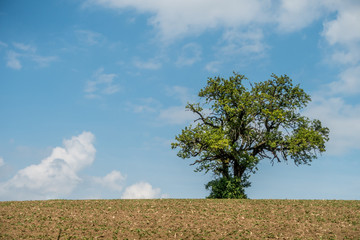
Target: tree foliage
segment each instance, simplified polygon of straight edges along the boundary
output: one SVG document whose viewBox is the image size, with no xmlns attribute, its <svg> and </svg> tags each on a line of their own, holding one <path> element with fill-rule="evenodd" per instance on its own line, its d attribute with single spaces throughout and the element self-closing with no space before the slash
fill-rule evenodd
<svg viewBox="0 0 360 240">
<path fill-rule="evenodd" d="M 245 198 L 244 188 L 251 185 L 247 180 L 250 173 L 255 173 L 257 164 L 264 159 L 269 159 L 272 163 L 284 161 L 293 160 L 296 165 L 309 164 L 321 153 L 325 151 L 325 144 L 328 140 L 329 129 L 323 126 L 319 120 L 313 120 L 301 115 L 300 110 L 304 108 L 311 99 L 298 85 L 294 86 L 291 79 L 286 75 L 278 77 L 274 73 L 268 81 L 251 84 L 244 75 L 235 74 L 227 79 L 219 77 L 209 78 L 205 87 L 197 95 L 204 100 L 200 103 L 187 104 L 186 108 L 198 116 L 192 125 L 184 128 L 180 134 L 176 136 L 172 148 L 179 148 L 178 157 L 195 159 L 192 165 L 196 165 L 196 171 L 214 172 L 216 179 L 205 186 L 212 191 L 209 197 L 220 198 Z"/>
<path fill-rule="evenodd" d="M 232 177 L 221 177 L 211 181 L 205 185 L 206 189 L 211 191 L 210 196 L 209 194 L 208 198 L 241 198 L 239 199 L 247 198 L 247 195 L 245 193 L 245 188 L 250 186 L 250 182 L 246 180 L 240 178 Z"/>
</svg>

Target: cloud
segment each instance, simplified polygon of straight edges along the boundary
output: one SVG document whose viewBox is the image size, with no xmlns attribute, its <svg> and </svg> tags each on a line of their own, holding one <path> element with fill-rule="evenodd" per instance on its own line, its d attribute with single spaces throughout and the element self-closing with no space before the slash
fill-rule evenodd
<svg viewBox="0 0 360 240">
<path fill-rule="evenodd" d="M 357 65 L 360 60 L 360 17 L 360 2 L 356 1 L 345 1 L 339 6 L 336 19 L 330 21 L 324 22 L 324 29 L 322 35 L 330 45 L 333 49 L 332 62 L 353 65 Z"/>
<path fill-rule="evenodd" d="M 206 63 L 205 69 L 210 72 L 214 73 L 219 72 L 219 67 L 221 66 L 222 62 L 220 61 L 213 61 L 209 62 L 207 65 Z"/>
<path fill-rule="evenodd" d="M 188 88 L 180 86 L 174 86 L 166 88 L 166 91 L 167 95 L 174 97 L 176 99 L 180 100 L 182 104 L 186 104 L 190 101 L 194 101 L 194 100 L 196 96 L 190 93 L 190 91 Z"/>
<path fill-rule="evenodd" d="M 160 121 L 161 124 L 165 123 L 168 124 L 183 124 L 195 119 L 194 114 L 189 111 L 185 110 L 185 105 L 189 102 L 194 101 L 195 97 L 188 88 L 180 86 L 173 86 L 165 88 L 165 93 L 170 97 L 179 101 L 181 105 L 172 106 L 165 108 L 163 106 L 158 100 L 151 98 L 145 98 L 137 100 L 140 103 L 127 103 L 127 108 L 132 111 L 136 113 L 154 113 L 157 117 L 157 121 Z"/>
<path fill-rule="evenodd" d="M 264 22 L 270 19 L 266 10 L 269 6 L 269 0 L 255 0 L 251 1 L 241 0 L 229 0 L 225 1 L 219 0 L 199 0 L 195 1 L 189 0 L 178 0 L 168 1 L 156 0 L 152 1 L 142 0 L 131 1 L 127 0 L 90 0 L 85 4 L 89 5 L 94 4 L 113 9 L 134 9 L 141 13 L 150 13 L 152 14 L 148 21 L 153 26 L 158 29 L 160 38 L 165 41 L 172 40 L 192 34 L 198 35 L 208 29 L 212 29 L 220 27 L 246 26 L 252 22 Z"/>
<path fill-rule="evenodd" d="M 360 73 L 360 65 L 355 67 L 350 67 L 348 68 L 339 75 L 339 80 L 331 83 L 328 85 L 330 88 L 330 93 L 333 94 L 338 94 L 338 93 L 346 95 L 354 95 L 360 93 L 360 77 L 359 79 Z"/>
<path fill-rule="evenodd" d="M 169 124 L 182 124 L 190 122 L 188 121 L 192 121 L 195 119 L 195 115 L 191 112 L 185 109 L 185 105 L 189 102 L 193 102 L 196 98 L 195 95 L 191 94 L 191 93 L 188 88 L 180 86 L 171 86 L 173 87 L 168 87 L 166 90 L 167 95 L 172 97 L 180 101 L 181 105 L 176 106 L 172 106 L 167 108 L 160 109 L 159 114 L 159 118 L 160 120 Z"/>
<path fill-rule="evenodd" d="M 185 109 L 185 105 L 189 102 L 194 101 L 195 97 L 188 88 L 180 86 L 174 86 L 165 88 L 166 95 L 179 101 L 182 104 L 165 108 L 163 106 L 159 101 L 152 98 L 147 98 L 139 99 L 137 104 L 131 103 L 127 103 L 128 110 L 130 110 L 136 113 L 153 113 L 157 115 L 157 120 L 160 120 L 161 123 L 174 124 L 181 124 L 186 123 L 194 119 L 194 114 L 190 112 Z"/>
<path fill-rule="evenodd" d="M 335 19 L 324 22 L 324 27 L 322 35 L 329 44 L 331 48 L 332 56 L 330 57 L 331 61 L 330 62 L 334 64 L 342 64 L 344 70 L 339 74 L 339 79 L 336 81 L 329 84 L 331 94 L 336 94 L 353 95 L 360 92 L 360 78 L 359 80 L 360 69 L 360 1 L 344 1 L 337 5 L 337 14 Z"/>
<path fill-rule="evenodd" d="M 270 27 L 275 26 L 281 31 L 290 32 L 301 30 L 322 17 L 337 11 L 339 12 L 337 19 L 326 24 L 326 35 L 333 41 L 339 41 L 357 38 L 360 33 L 357 31 L 359 24 L 359 2 L 349 0 L 345 1 L 339 0 L 294 0 L 290 1 L 286 0 L 275 1 L 263 0 L 255 0 L 251 1 L 243 0 L 177 0 L 170 1 L 156 0 L 150 1 L 146 0 L 87 0 L 84 5 L 89 6 L 94 5 L 116 10 L 133 9 L 140 13 L 150 13 L 148 21 L 150 25 L 157 29 L 162 40 L 172 40 L 191 35 L 199 35 L 209 29 L 223 28 L 228 29 L 247 29 L 255 27 L 264 26 Z M 352 29 L 356 31 L 348 31 Z"/>
<path fill-rule="evenodd" d="M 159 111 L 159 110 L 161 107 L 161 103 L 158 101 L 152 98 L 143 98 L 138 100 L 139 103 L 133 104 L 135 103 L 127 103 L 127 107 L 132 111 L 136 113 L 153 113 Z"/>
<path fill-rule="evenodd" d="M 170 43 L 189 36 L 198 36 L 209 30 L 220 29 L 223 33 L 222 39 L 219 40 L 218 54 L 223 55 L 224 59 L 227 55 L 248 55 L 263 56 L 268 47 L 264 42 L 264 34 L 271 29 L 277 29 L 279 33 L 287 33 L 297 31 L 310 26 L 313 22 L 338 12 L 338 18 L 324 23 L 324 30 L 323 34 L 330 43 L 341 42 L 357 39 L 359 35 L 359 17 L 357 1 L 323 0 L 314 1 L 310 0 L 294 0 L 290 1 L 284 0 L 277 1 L 263 0 L 255 0 L 251 1 L 243 0 L 176 0 L 170 1 L 154 0 L 150 1 L 146 0 L 87 0 L 84 5 L 89 6 L 98 6 L 120 11 L 132 9 L 141 14 L 147 13 L 148 22 L 156 31 L 161 43 Z M 184 48 L 176 63 L 177 66 L 190 66 L 201 59 L 201 50 L 200 46 L 189 45 Z M 340 51 L 336 54 L 342 59 L 349 62 L 354 58 L 360 58 L 359 47 L 356 51 Z M 151 64 L 147 67 L 153 69 L 159 66 Z M 147 66 L 146 62 L 139 62 L 139 66 Z M 207 66 L 209 70 L 211 65 Z"/>
<path fill-rule="evenodd" d="M 329 21 L 324 23 L 323 35 L 331 45 L 337 44 L 350 45 L 355 43 L 359 43 L 360 39 L 360 1 L 343 1 L 343 4 L 339 6 L 338 13 L 336 19 Z"/>
<path fill-rule="evenodd" d="M 133 62 L 135 66 L 136 67 L 140 69 L 155 70 L 161 69 L 162 65 L 159 61 L 155 59 L 151 59 L 147 61 L 143 61 L 138 59 L 135 59 Z"/>
<path fill-rule="evenodd" d="M 86 82 L 86 85 L 84 90 L 86 94 L 85 97 L 88 98 L 98 98 L 103 95 L 111 95 L 119 91 L 120 90 L 120 86 L 118 84 L 114 84 L 114 79 L 118 76 L 115 74 L 109 74 L 103 73 L 105 69 L 101 68 L 100 68 L 93 74 L 92 78 L 93 79 Z"/>
<path fill-rule="evenodd" d="M 81 181 L 81 178 L 77 175 L 79 171 L 93 163 L 96 151 L 93 145 L 94 135 L 89 132 L 83 132 L 82 134 L 63 141 L 64 147 L 55 147 L 52 151 L 49 157 L 45 158 L 38 164 L 31 165 L 18 171 L 13 178 L 4 183 L 0 183 L 0 195 L 6 196 L 12 199 L 45 199 L 62 197 L 70 194 Z"/>
<path fill-rule="evenodd" d="M 333 48 L 332 51 L 333 51 L 331 57 L 330 56 L 331 63 L 339 63 L 345 65 L 355 65 L 359 63 L 360 59 L 360 45 L 353 45 L 350 47 L 343 47 Z"/>
<path fill-rule="evenodd" d="M 149 183 L 145 182 L 140 182 L 127 187 L 121 197 L 123 199 L 147 199 L 162 198 L 166 197 L 166 195 L 162 195 L 160 189 L 158 188 L 153 188 Z"/>
<path fill-rule="evenodd" d="M 327 153 L 334 155 L 338 155 L 346 153 L 352 150 L 360 150 L 359 141 L 360 143 L 360 105 L 351 105 L 346 103 L 342 98 L 317 96 L 319 97 L 314 98 L 312 103 L 308 107 L 304 114 L 307 116 L 321 120 L 324 126 L 329 127 L 330 131 L 330 140 L 327 146 Z"/>
<path fill-rule="evenodd" d="M 0 47 L 2 47 L 7 48 L 8 46 L 9 45 L 1 41 L 0 42 Z"/>
<path fill-rule="evenodd" d="M 52 62 L 57 60 L 58 58 L 55 56 L 50 56 L 46 57 L 38 55 L 34 55 L 30 57 L 32 58 L 31 59 L 38 64 L 39 67 L 46 67 Z"/>
<path fill-rule="evenodd" d="M 104 41 L 104 36 L 101 34 L 93 31 L 87 30 L 76 30 L 75 32 L 76 36 L 81 43 L 91 46 L 98 44 Z"/>
<path fill-rule="evenodd" d="M 281 0 L 278 12 L 275 18 L 278 25 L 278 29 L 281 31 L 290 32 L 299 30 L 306 27 L 316 20 L 323 16 L 325 13 L 329 12 L 334 5 L 336 6 L 337 0 L 319 0 L 315 1 L 309 0 L 295 0 L 289 1 L 285 0 Z"/>
<path fill-rule="evenodd" d="M 96 150 L 94 146 L 95 136 L 90 132 L 84 132 L 63 141 L 63 147 L 55 147 L 48 156 L 39 163 L 28 166 L 18 171 L 12 178 L 5 182 L 0 182 L 0 200 L 35 200 L 61 198 L 71 198 L 75 196 L 77 198 L 101 198 L 110 196 L 114 198 L 120 197 L 125 184 L 126 177 L 118 171 L 114 170 L 102 177 L 86 176 L 79 175 L 83 169 L 92 165 L 95 160 Z M 122 195 L 123 198 L 159 198 L 167 195 L 161 195 L 159 188 L 153 189 L 149 183 L 145 182 L 141 182 L 126 188 Z M 0 156 L 0 167 L 5 165 L 3 158 Z"/>
<path fill-rule="evenodd" d="M 20 64 L 19 56 L 20 58 L 21 54 L 19 54 L 13 51 L 8 51 L 7 54 L 7 67 L 17 70 L 21 69 L 22 67 L 21 62 Z"/>
<path fill-rule="evenodd" d="M 254 29 L 243 31 L 237 29 L 233 29 L 225 31 L 222 37 L 223 46 L 219 50 L 220 54 L 227 55 L 248 55 L 259 56 L 263 55 L 267 47 L 265 43 L 263 43 L 263 37 L 264 39 L 263 33 L 261 29 L 257 28 L 258 29 Z"/>
<path fill-rule="evenodd" d="M 111 189 L 111 190 L 120 192 L 123 188 L 124 180 L 125 182 L 126 177 L 122 175 L 119 171 L 113 170 L 113 171 L 106 175 L 106 176 L 102 178 L 98 177 L 94 177 L 94 181 L 99 184 L 103 187 Z"/>
<path fill-rule="evenodd" d="M 13 46 L 19 50 L 23 50 L 22 51 L 35 53 L 36 52 L 36 48 L 34 46 L 28 45 L 22 43 L 18 43 L 14 42 L 13 45 Z"/>
<path fill-rule="evenodd" d="M 16 50 L 17 51 L 9 50 L 7 53 L 7 64 L 6 62 L 7 67 L 17 70 L 19 70 L 23 67 L 20 61 L 21 58 L 21 61 L 26 60 L 26 59 L 36 63 L 40 67 L 44 67 L 48 66 L 51 62 L 56 61 L 58 58 L 55 56 L 43 56 L 36 54 L 37 48 L 31 45 L 27 45 L 22 43 L 18 43 L 14 42 L 13 45 Z"/>
<path fill-rule="evenodd" d="M 162 110 L 160 111 L 159 118 L 169 124 L 182 124 L 187 123 L 196 119 L 196 116 L 191 112 L 186 110 L 184 106 L 174 106 Z"/>
<path fill-rule="evenodd" d="M 201 60 L 201 56 L 202 52 L 201 46 L 195 43 L 189 43 L 182 47 L 181 53 L 176 62 L 176 65 L 180 67 L 186 66 L 190 66 L 197 62 Z"/>
</svg>

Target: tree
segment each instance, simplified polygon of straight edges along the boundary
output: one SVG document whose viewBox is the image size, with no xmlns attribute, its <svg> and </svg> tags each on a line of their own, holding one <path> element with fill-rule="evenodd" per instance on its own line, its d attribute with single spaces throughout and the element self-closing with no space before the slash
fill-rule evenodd
<svg viewBox="0 0 360 240">
<path fill-rule="evenodd" d="M 251 84 L 244 75 L 235 73 L 227 79 L 217 77 L 208 79 L 206 87 L 200 90 L 198 96 L 203 99 L 202 103 L 196 103 L 188 104 L 185 108 L 198 116 L 193 125 L 184 128 L 180 134 L 176 136 L 172 148 L 179 148 L 178 156 L 184 159 L 191 158 L 195 159 L 191 165 L 196 165 L 196 171 L 214 172 L 215 179 L 207 184 L 206 188 L 211 190 L 209 198 L 247 198 L 244 189 L 250 186 L 248 179 L 251 173 L 256 173 L 258 161 L 269 159 L 271 163 L 285 161 L 292 159 L 297 166 L 303 164 L 309 165 L 318 155 L 325 151 L 325 144 L 329 139 L 329 129 L 323 126 L 319 120 L 313 120 L 301 115 L 300 110 L 304 108 L 311 99 L 298 85 L 293 86 L 292 81 L 287 75 L 278 77 L 273 73 L 268 81 Z M 248 87 L 244 85 L 245 80 Z"/>
</svg>

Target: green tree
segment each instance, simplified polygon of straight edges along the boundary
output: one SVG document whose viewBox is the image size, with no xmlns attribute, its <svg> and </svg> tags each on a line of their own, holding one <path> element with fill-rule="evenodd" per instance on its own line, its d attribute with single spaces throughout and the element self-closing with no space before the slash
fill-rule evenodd
<svg viewBox="0 0 360 240">
<path fill-rule="evenodd" d="M 313 120 L 301 115 L 300 110 L 306 106 L 311 99 L 298 85 L 293 86 L 291 79 L 285 75 L 278 77 L 273 73 L 268 81 L 251 84 L 244 75 L 235 74 L 227 79 L 217 77 L 208 79 L 206 87 L 200 90 L 198 96 L 204 100 L 200 103 L 187 104 L 186 108 L 198 116 L 193 125 L 184 128 L 180 134 L 176 136 L 172 148 L 179 148 L 178 156 L 184 159 L 191 158 L 195 161 L 190 165 L 196 165 L 196 171 L 213 172 L 215 179 L 207 184 L 206 188 L 211 191 L 209 198 L 247 198 L 244 189 L 250 186 L 248 179 L 251 173 L 256 173 L 258 162 L 264 159 L 269 159 L 271 163 L 292 160 L 297 166 L 303 164 L 309 165 L 312 160 L 317 158 L 318 154 L 325 151 L 325 144 L 329 139 L 329 129 L 323 126 L 319 120 Z"/>
</svg>

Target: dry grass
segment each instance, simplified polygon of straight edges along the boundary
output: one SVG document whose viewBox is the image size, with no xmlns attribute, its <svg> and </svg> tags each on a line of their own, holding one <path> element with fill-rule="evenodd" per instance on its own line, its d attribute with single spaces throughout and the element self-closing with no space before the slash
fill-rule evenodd
<svg viewBox="0 0 360 240">
<path fill-rule="evenodd" d="M 188 200 L 171 199 L 173 200 L 76 200 L 25 201 L 19 202 L 0 202 L 0 239 L 269 239 L 273 238 L 288 239 L 360 239 L 360 201 L 296 200 Z"/>
</svg>

